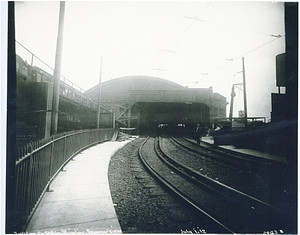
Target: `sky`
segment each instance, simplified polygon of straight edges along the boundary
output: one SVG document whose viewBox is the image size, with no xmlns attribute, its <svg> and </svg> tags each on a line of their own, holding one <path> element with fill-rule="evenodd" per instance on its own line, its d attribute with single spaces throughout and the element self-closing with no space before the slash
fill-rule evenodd
<svg viewBox="0 0 300 235">
<path fill-rule="evenodd" d="M 243 83 L 242 58 L 244 56 L 248 117 L 265 117 L 270 118 L 271 106 L 271 93 L 277 93 L 275 56 L 285 52 L 284 3 L 261 1 L 256 2 L 236 1 L 87 1 L 66 1 L 63 37 L 62 68 L 61 74 L 66 78 L 81 88 L 87 90 L 98 84 L 101 70 L 101 82 L 124 76 L 139 75 L 153 76 L 169 80 L 190 88 L 204 88 L 213 87 L 213 91 L 222 95 L 230 102 L 230 96 L 232 84 Z M 48 65 L 54 69 L 59 16 L 59 2 L 51 1 L 25 1 L 15 3 L 16 50 L 19 55 L 30 64 L 31 56 L 28 50 Z M 243 92 L 241 87 L 237 85 L 233 116 L 238 117 L 238 111 L 243 109 Z M 33 64 L 53 73 L 35 58 Z M 227 116 L 231 105 L 227 104 Z M 18 44 L 22 44 L 27 50 Z"/>
</svg>

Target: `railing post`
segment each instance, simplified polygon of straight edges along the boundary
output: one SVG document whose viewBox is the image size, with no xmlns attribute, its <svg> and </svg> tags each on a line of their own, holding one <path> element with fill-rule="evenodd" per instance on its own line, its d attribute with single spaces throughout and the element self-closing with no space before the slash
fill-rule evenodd
<svg viewBox="0 0 300 235">
<path fill-rule="evenodd" d="M 88 132 L 89 138 L 89 146 L 91 146 L 91 141 L 92 143 L 91 139 L 91 135 L 92 131 L 91 130 Z"/>
<path fill-rule="evenodd" d="M 31 192 L 32 186 L 32 179 L 33 181 L 32 171 L 34 167 L 34 156 L 32 156 L 28 159 L 27 163 L 28 163 L 27 171 L 28 169 L 27 176 L 27 183 L 26 190 L 27 188 L 26 197 L 26 207 L 25 212 L 26 210 L 26 215 L 30 214 L 31 208 L 31 198 L 32 190 Z"/>
<path fill-rule="evenodd" d="M 48 183 L 47 192 L 51 192 L 50 187 L 51 175 L 53 162 L 54 148 L 54 136 L 52 136 L 51 144 L 51 148 L 50 161 L 49 172 L 48 179 Z"/>
<path fill-rule="evenodd" d="M 64 141 L 63 156 L 63 160 L 65 163 L 66 157 L 66 132 L 64 135 Z M 65 165 L 64 164 L 61 170 L 62 171 L 66 171 L 64 169 Z"/>
</svg>

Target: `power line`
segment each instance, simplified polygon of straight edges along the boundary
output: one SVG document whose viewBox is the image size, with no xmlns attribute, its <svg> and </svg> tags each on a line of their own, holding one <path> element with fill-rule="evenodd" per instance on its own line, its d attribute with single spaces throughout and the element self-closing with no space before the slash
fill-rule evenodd
<svg viewBox="0 0 300 235">
<path fill-rule="evenodd" d="M 284 35 L 279 35 L 277 36 L 276 37 L 276 38 L 258 47 L 253 49 L 254 50 L 251 50 L 244 54 L 236 58 L 236 59 L 244 56 L 262 47 L 280 38 L 286 36 Z"/>
<path fill-rule="evenodd" d="M 197 19 L 209 6 L 212 2 L 212 0 L 200 13 L 197 17 L 195 17 L 191 23 L 186 29 L 180 36 L 172 46 L 169 50 L 170 50 L 171 51 L 181 39 L 193 24 Z M 169 51 L 168 52 L 167 50 L 166 55 L 161 64 L 159 67 L 160 70 L 161 68 L 169 54 Z"/>
<path fill-rule="evenodd" d="M 184 52 L 180 51 L 169 51 L 173 53 L 188 55 L 191 56 L 197 56 L 197 58 L 207 58 L 211 59 L 218 60 L 233 61 L 233 58 L 225 58 L 210 56 L 197 53 Z M 161 51 L 165 51 L 166 52 L 170 50 L 159 50 Z"/>
<path fill-rule="evenodd" d="M 185 18 L 192 19 L 202 22 L 209 22 L 204 20 L 203 20 L 196 17 L 183 16 L 181 16 Z"/>
<path fill-rule="evenodd" d="M 162 51 L 172 53 L 177 53 L 175 51 L 167 50 L 161 50 L 163 49 L 159 50 Z"/>
<path fill-rule="evenodd" d="M 283 36 L 277 37 L 276 38 L 253 49 L 233 59 L 217 68 L 213 70 L 204 76 L 204 77 L 197 81 L 196 80 L 196 84 L 200 82 L 201 79 L 202 80 L 206 77 L 210 75 L 216 71 L 224 67 L 230 63 L 250 53 L 256 50 L 261 48 L 261 47 L 265 46 L 270 43 L 274 42 L 274 41 L 279 39 L 280 38 L 284 37 L 286 35 L 281 35 Z"/>
<path fill-rule="evenodd" d="M 235 27 L 220 23 L 212 21 L 208 21 L 203 19 L 200 19 L 197 17 L 181 16 L 188 19 L 193 19 L 201 22 L 215 24 L 227 27 L 227 28 L 231 28 L 234 29 L 248 32 L 256 34 L 268 36 L 273 37 L 280 37 L 283 35 L 277 34 L 279 35 L 274 34 L 270 34 L 258 32 L 242 28 Z"/>
<path fill-rule="evenodd" d="M 236 76 L 243 71 L 238 71 L 240 72 L 237 72 L 230 76 L 212 85 L 213 87 L 218 85 Z"/>
</svg>

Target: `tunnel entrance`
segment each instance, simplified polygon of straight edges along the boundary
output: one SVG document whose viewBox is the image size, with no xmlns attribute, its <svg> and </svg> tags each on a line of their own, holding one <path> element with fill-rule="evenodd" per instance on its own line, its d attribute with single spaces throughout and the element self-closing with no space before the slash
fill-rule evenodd
<svg viewBox="0 0 300 235">
<path fill-rule="evenodd" d="M 178 132 L 179 130 L 187 132 L 192 131 L 196 126 L 199 122 L 204 129 L 205 126 L 209 127 L 210 123 L 210 109 L 205 103 L 175 102 L 139 102 L 132 105 L 131 112 L 132 116 L 140 117 L 131 121 L 131 127 L 135 127 L 139 130 L 139 134 L 156 134 L 163 129 L 165 130 L 174 131 Z"/>
</svg>

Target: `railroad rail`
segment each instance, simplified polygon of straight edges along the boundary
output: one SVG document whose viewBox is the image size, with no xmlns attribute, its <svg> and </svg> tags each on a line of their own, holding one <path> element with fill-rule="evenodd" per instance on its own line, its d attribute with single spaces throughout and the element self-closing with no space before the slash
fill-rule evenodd
<svg viewBox="0 0 300 235">
<path fill-rule="evenodd" d="M 161 155 L 165 160 L 167 162 L 171 164 L 169 165 L 175 169 L 173 170 L 180 169 L 181 173 L 186 175 L 197 184 L 204 185 L 212 189 L 220 195 L 223 196 L 223 195 L 227 197 L 227 200 L 231 200 L 234 198 L 238 198 L 243 201 L 243 205 L 239 205 L 245 207 L 245 205 L 249 205 L 254 206 L 257 208 L 263 207 L 273 213 L 277 213 L 280 212 L 280 209 L 263 201 L 252 196 L 242 192 L 225 184 L 211 178 L 183 164 L 182 164 L 166 154 L 161 145 L 161 141 L 159 141 L 159 148 L 161 152 Z M 246 204 L 246 200 L 248 201 Z"/>
<path fill-rule="evenodd" d="M 147 138 L 140 147 L 139 152 L 140 159 L 146 167 L 156 179 L 175 194 L 179 198 L 189 205 L 199 214 L 207 216 L 210 220 L 219 225 L 220 230 L 215 232 L 235 233 L 232 231 L 242 233 L 247 225 L 247 232 L 261 232 L 267 229 L 272 229 L 280 224 L 280 219 L 284 218 L 281 211 L 276 207 L 221 183 L 206 176 L 180 163 L 164 152 L 161 146 L 161 139 L 150 140 L 154 138 Z M 155 148 L 152 147 L 154 143 Z"/>
<path fill-rule="evenodd" d="M 238 153 L 236 157 L 234 153 L 226 154 L 228 153 L 214 152 L 212 147 L 207 148 L 193 143 L 189 146 L 185 145 L 186 140 L 179 138 L 171 138 L 173 139 L 169 142 L 175 145 L 174 148 L 177 149 L 176 145 L 182 148 L 182 154 L 188 155 L 188 161 L 184 162 L 196 170 L 198 170 L 196 166 L 200 164 L 205 165 L 204 170 L 200 172 L 203 174 L 209 174 L 210 178 L 215 179 L 240 191 L 273 205 L 281 210 L 285 210 L 285 203 L 288 196 L 285 189 L 287 187 L 278 172 L 282 172 L 286 177 L 289 173 L 289 169 L 285 163 L 273 161 L 266 159 L 262 161 L 253 161 L 253 156 L 248 160 L 246 156 L 242 159 Z M 176 157 L 176 153 L 172 157 Z M 216 163 L 219 167 L 215 167 Z M 265 185 L 267 181 L 269 185 Z M 190 154 L 190 152 L 194 153 L 196 154 Z M 163 139 L 166 141 L 169 139 Z M 266 186 L 268 190 L 266 192 Z"/>
<path fill-rule="evenodd" d="M 235 233 L 227 227 L 221 222 L 220 223 L 219 219 L 214 217 L 214 216 L 207 212 L 199 206 L 197 202 L 196 202 L 185 193 L 177 187 L 171 182 L 162 174 L 154 167 L 152 165 L 146 158 L 143 153 L 142 149 L 143 147 L 149 139 L 149 136 L 142 144 L 139 150 L 139 156 L 142 162 L 145 166 L 157 180 L 170 190 L 170 191 L 182 200 L 199 213 L 203 214 L 209 218 L 211 220 L 222 228 L 223 232 L 230 233 Z"/>
</svg>

